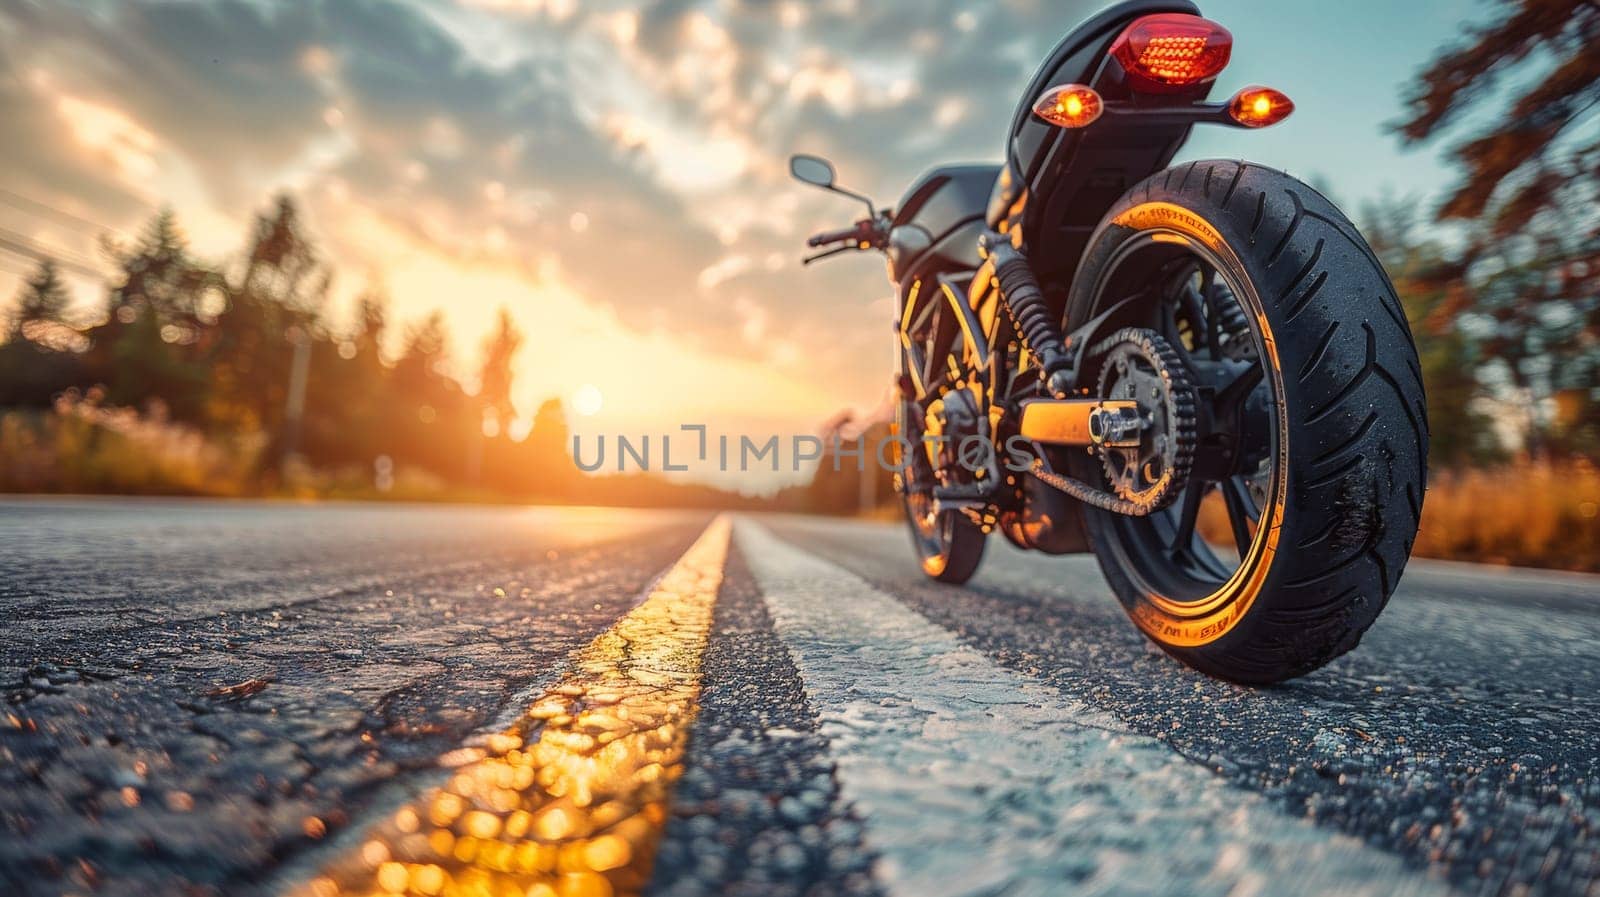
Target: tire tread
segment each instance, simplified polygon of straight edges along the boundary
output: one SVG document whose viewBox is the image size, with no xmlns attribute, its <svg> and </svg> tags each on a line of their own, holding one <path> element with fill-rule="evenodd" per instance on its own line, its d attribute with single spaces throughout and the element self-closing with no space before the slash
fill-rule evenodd
<svg viewBox="0 0 1600 897">
<path fill-rule="evenodd" d="M 1270 167 L 1228 160 L 1192 162 L 1151 176 L 1108 213 L 1106 221 L 1137 200 L 1173 202 L 1201 214 L 1221 230 L 1256 282 L 1275 336 L 1290 410 L 1289 493 L 1282 544 L 1296 549 L 1277 552 L 1266 584 L 1241 623 L 1219 639 L 1199 647 L 1161 646 L 1203 672 L 1243 682 L 1269 683 L 1304 674 L 1353 649 L 1387 603 L 1403 573 L 1418 526 L 1426 488 L 1428 429 L 1419 365 L 1409 322 L 1379 259 L 1344 215 L 1317 191 Z M 1125 603 L 1135 599 L 1130 581 L 1098 547 L 1103 569 Z M 1104 222 L 1085 254 L 1086 266 L 1106 226 Z"/>
</svg>

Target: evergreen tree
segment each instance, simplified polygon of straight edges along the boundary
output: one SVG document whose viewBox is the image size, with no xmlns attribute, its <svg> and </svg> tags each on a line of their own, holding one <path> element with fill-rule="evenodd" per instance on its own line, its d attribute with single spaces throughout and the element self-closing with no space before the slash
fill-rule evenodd
<svg viewBox="0 0 1600 897">
<path fill-rule="evenodd" d="M 442 312 L 435 310 L 420 322 L 408 327 L 402 352 L 395 368 L 396 376 L 409 394 L 421 397 L 433 391 L 447 360 L 447 333 Z"/>
<path fill-rule="evenodd" d="M 271 445 L 262 457 L 269 461 L 280 455 L 297 341 L 310 339 L 314 357 L 330 346 L 318 314 L 331 283 L 331 274 L 319 260 L 313 244 L 304 233 L 296 205 L 287 195 L 279 197 L 271 210 L 258 216 L 244 256 L 244 267 L 230 293 L 227 310 L 218 320 L 214 372 L 220 397 L 217 405 L 243 429 L 264 432 Z M 326 385 L 316 380 L 308 384 L 307 406 L 321 401 L 315 393 Z"/>
<path fill-rule="evenodd" d="M 258 217 L 253 242 L 247 254 L 241 292 L 260 300 L 272 301 L 292 310 L 313 310 L 325 297 L 330 278 L 329 273 L 319 260 L 316 250 L 304 231 L 298 208 L 291 196 L 282 193 L 277 199 L 272 212 Z"/>
<path fill-rule="evenodd" d="M 43 259 L 34 273 L 26 281 L 16 300 L 16 309 L 13 315 L 9 339 L 15 340 L 23 336 L 28 325 L 42 322 L 55 323 L 64 323 L 66 310 L 70 302 L 70 297 L 60 276 L 58 267 L 54 259 Z"/>
<path fill-rule="evenodd" d="M 369 291 L 358 300 L 356 323 L 353 339 L 356 349 L 356 357 L 376 364 L 380 361 L 382 352 L 382 342 L 387 325 L 388 311 L 388 298 L 380 292 Z"/>
<path fill-rule="evenodd" d="M 203 423 L 213 384 L 208 374 L 210 346 L 202 340 L 209 298 L 226 289 L 220 275 L 191 256 L 171 209 L 163 209 L 150 220 L 134 247 L 110 249 L 118 270 L 109 295 L 107 322 L 89 332 L 91 343 L 89 370 L 94 380 L 106 385 L 108 404 L 138 407 L 158 402 L 182 422 Z"/>
<path fill-rule="evenodd" d="M 473 461 L 469 448 L 480 438 L 482 423 L 475 404 L 468 402 L 458 383 L 447 374 L 448 337 L 442 312 L 434 311 L 420 322 L 408 328 L 403 349 L 390 375 L 396 418 L 397 456 L 417 463 L 439 475 L 451 479 L 470 478 Z"/>
<path fill-rule="evenodd" d="M 516 326 L 508 310 L 502 306 L 498 313 L 496 328 L 485 342 L 480 371 L 480 386 L 479 397 L 486 415 L 492 416 L 498 431 L 503 433 L 514 416 L 512 393 L 514 379 L 513 360 L 525 339 Z"/>
<path fill-rule="evenodd" d="M 114 283 L 110 299 L 112 316 L 122 323 L 130 323 L 138 315 L 152 314 L 162 323 L 177 326 L 190 336 L 206 305 L 207 293 L 224 287 L 218 274 L 191 256 L 174 214 L 170 208 L 164 208 L 151 219 L 137 243 L 131 249 L 111 248 L 119 273 L 118 282 Z"/>
<path fill-rule="evenodd" d="M 0 341 L 0 406 L 48 407 L 60 393 L 71 387 L 84 385 L 82 358 L 77 352 L 65 350 L 61 342 L 37 331 L 37 324 L 65 325 L 64 312 L 70 300 L 55 263 L 45 258 L 19 291 L 5 340 Z"/>
<path fill-rule="evenodd" d="M 573 493 L 578 471 L 569 453 L 570 448 L 569 433 L 564 409 L 559 399 L 549 399 L 542 403 L 535 413 L 531 431 L 526 442 L 526 461 L 529 471 L 529 481 L 535 493 L 540 497 L 560 499 L 570 497 Z"/>
</svg>

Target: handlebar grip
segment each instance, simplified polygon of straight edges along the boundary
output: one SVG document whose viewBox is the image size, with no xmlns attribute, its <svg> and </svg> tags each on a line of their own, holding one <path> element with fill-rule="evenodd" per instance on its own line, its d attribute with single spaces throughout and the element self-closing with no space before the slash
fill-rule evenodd
<svg viewBox="0 0 1600 897">
<path fill-rule="evenodd" d="M 849 239 L 855 239 L 859 232 L 859 227 L 853 225 L 852 227 L 835 231 L 825 231 L 812 236 L 807 241 L 808 247 L 816 247 Z"/>
</svg>

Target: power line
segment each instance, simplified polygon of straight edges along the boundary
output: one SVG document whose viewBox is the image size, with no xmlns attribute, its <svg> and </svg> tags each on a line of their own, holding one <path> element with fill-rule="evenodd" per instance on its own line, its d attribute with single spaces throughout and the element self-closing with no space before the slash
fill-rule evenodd
<svg viewBox="0 0 1600 897">
<path fill-rule="evenodd" d="M 111 227 L 4 188 L 0 188 L 0 204 L 4 204 L 23 211 L 28 211 L 66 223 L 87 227 L 96 231 L 116 234 L 125 237 L 130 236 L 117 228 Z"/>
<path fill-rule="evenodd" d="M 106 272 L 93 266 L 90 262 L 72 257 L 49 247 L 40 245 L 26 236 L 0 227 L 0 249 L 40 262 L 48 260 L 53 261 L 60 267 L 86 276 L 103 279 L 107 276 Z"/>
<path fill-rule="evenodd" d="M 0 226 L 0 244 L 18 254 L 26 255 L 36 260 L 50 259 L 65 267 L 74 267 L 83 272 L 92 272 L 97 276 L 102 276 L 106 273 L 92 260 L 76 253 L 48 245 L 28 236 Z"/>
<path fill-rule="evenodd" d="M 18 265 L 8 258 L 0 257 L 0 270 L 13 275 L 24 278 L 30 276 L 33 272 L 32 270 Z"/>
</svg>

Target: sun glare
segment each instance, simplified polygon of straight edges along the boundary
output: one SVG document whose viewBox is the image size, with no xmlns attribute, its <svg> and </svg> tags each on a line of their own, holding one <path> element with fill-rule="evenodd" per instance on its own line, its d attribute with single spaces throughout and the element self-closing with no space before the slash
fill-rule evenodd
<svg viewBox="0 0 1600 897">
<path fill-rule="evenodd" d="M 588 417 L 595 415 L 601 410 L 603 403 L 603 395 L 598 388 L 590 384 L 583 384 L 575 393 L 573 399 L 574 410 L 581 416 Z"/>
</svg>

